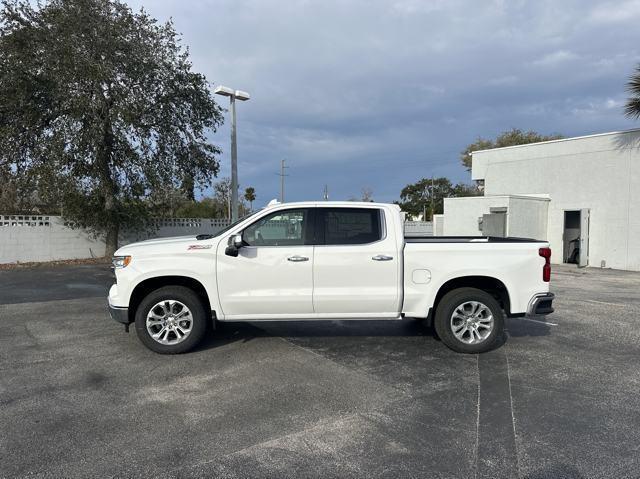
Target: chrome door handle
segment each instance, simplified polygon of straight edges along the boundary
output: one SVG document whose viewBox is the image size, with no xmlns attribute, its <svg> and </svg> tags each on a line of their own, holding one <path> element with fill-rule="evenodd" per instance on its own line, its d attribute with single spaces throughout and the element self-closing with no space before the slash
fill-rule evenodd
<svg viewBox="0 0 640 479">
<path fill-rule="evenodd" d="M 377 261 L 388 261 L 393 260 L 393 257 L 391 256 L 381 255 L 377 255 L 373 257 L 372 256 L 372 260 Z"/>
<path fill-rule="evenodd" d="M 309 259 L 308 257 L 300 256 L 296 255 L 294 256 L 288 257 L 287 260 L 293 262 L 301 262 L 308 261 Z"/>
</svg>

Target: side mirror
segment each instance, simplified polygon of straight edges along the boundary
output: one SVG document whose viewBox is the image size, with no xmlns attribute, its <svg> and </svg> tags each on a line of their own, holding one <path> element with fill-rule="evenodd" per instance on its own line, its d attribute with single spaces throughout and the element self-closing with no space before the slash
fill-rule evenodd
<svg viewBox="0 0 640 479">
<path fill-rule="evenodd" d="M 225 254 L 233 257 L 237 257 L 239 253 L 239 249 L 242 247 L 243 243 L 242 236 L 238 234 L 230 237 L 228 241 L 228 245 L 225 250 Z"/>
<path fill-rule="evenodd" d="M 243 242 L 242 235 L 238 234 L 231 236 L 229 240 L 229 244 L 234 246 L 239 249 L 243 246 Z"/>
</svg>

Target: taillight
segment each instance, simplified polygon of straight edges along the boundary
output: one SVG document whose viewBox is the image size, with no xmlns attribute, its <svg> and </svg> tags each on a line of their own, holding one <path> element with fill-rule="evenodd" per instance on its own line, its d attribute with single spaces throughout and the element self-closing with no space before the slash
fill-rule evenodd
<svg viewBox="0 0 640 479">
<path fill-rule="evenodd" d="M 550 282 L 551 274 L 551 266 L 550 262 L 551 254 L 551 249 L 547 247 L 539 249 L 539 256 L 545 258 L 545 263 L 543 267 L 543 282 Z"/>
</svg>

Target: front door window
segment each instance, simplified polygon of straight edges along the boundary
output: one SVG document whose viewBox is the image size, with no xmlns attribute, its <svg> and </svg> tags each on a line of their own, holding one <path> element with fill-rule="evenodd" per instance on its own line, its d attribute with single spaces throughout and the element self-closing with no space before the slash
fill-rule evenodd
<svg viewBox="0 0 640 479">
<path fill-rule="evenodd" d="M 308 210 L 300 209 L 296 210 L 289 210 L 277 212 L 260 219 L 245 229 L 243 233 L 243 241 L 249 246 L 291 246 L 304 245 L 305 243 Z"/>
</svg>

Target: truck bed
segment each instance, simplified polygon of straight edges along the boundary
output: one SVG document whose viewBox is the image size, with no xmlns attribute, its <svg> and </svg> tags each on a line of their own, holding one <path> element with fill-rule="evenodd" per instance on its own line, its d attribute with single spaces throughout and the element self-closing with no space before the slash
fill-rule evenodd
<svg viewBox="0 0 640 479">
<path fill-rule="evenodd" d="M 545 241 L 527 238 L 511 237 L 478 236 L 405 236 L 405 242 L 408 243 L 545 243 Z"/>
<path fill-rule="evenodd" d="M 469 236 L 405 237 L 405 246 L 403 251 L 404 265 L 404 289 L 403 310 L 409 317 L 422 310 L 426 310 L 435 300 L 435 296 L 440 287 L 450 280 L 469 276 L 491 278 L 500 281 L 509 294 L 510 313 L 515 314 L 526 313 L 529 301 L 537 293 L 548 291 L 548 283 L 543 282 L 543 267 L 546 261 L 539 253 L 540 248 L 548 246 L 548 242 L 531 239 L 513 237 Z"/>
</svg>

